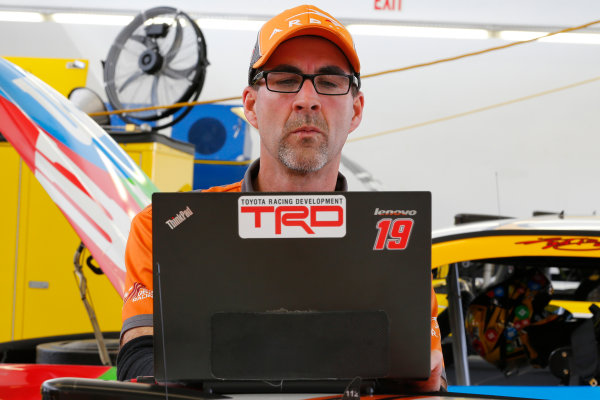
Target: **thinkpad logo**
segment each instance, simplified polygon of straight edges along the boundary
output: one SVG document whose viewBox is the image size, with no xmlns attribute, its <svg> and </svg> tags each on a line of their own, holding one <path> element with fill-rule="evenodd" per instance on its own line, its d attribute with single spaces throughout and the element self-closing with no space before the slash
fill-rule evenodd
<svg viewBox="0 0 600 400">
<path fill-rule="evenodd" d="M 173 217 L 165 222 L 172 230 L 174 229 L 182 223 L 188 218 L 193 215 L 193 213 L 189 207 L 189 205 L 186 209 L 179 212 Z"/>
</svg>

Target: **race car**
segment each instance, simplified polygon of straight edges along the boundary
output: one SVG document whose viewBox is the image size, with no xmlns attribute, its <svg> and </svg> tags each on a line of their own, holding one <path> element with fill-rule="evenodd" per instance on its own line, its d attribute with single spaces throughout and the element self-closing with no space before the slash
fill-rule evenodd
<svg viewBox="0 0 600 400">
<path fill-rule="evenodd" d="M 477 353 L 509 376 L 527 363 L 537 367 L 548 367 L 563 384 L 568 384 L 573 374 L 569 367 L 573 354 L 571 335 L 586 319 L 597 323 L 600 313 L 593 312 L 600 303 L 600 219 L 596 216 L 568 216 L 563 213 L 534 212 L 534 217 L 521 219 L 486 215 L 468 214 L 456 215 L 456 226 L 432 232 L 432 263 L 435 288 L 439 306 L 439 322 L 445 342 L 445 358 L 447 363 L 452 363 L 448 303 L 448 271 L 454 267 L 458 272 L 461 302 L 470 353 Z M 597 349 L 590 345 L 589 352 L 597 354 Z"/>
</svg>

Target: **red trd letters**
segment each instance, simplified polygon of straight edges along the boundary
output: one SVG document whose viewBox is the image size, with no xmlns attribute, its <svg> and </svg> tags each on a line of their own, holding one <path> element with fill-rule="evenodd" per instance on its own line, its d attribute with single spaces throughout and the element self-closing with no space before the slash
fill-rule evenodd
<svg viewBox="0 0 600 400">
<path fill-rule="evenodd" d="M 300 205 L 296 206 L 244 206 L 240 209 L 242 213 L 254 213 L 254 227 L 260 228 L 262 221 L 261 217 L 263 213 L 275 213 L 275 234 L 279 235 L 282 234 L 282 226 L 299 226 L 309 234 L 315 234 L 313 227 L 333 227 L 342 226 L 344 219 L 344 211 L 342 207 L 337 205 L 317 205 L 307 206 Z M 333 219 L 319 219 L 319 213 L 330 212 L 337 213 L 337 218 Z"/>
</svg>

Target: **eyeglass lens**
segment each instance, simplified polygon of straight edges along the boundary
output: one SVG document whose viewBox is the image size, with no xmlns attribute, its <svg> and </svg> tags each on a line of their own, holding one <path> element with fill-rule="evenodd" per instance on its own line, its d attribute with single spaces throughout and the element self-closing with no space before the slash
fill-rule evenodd
<svg viewBox="0 0 600 400">
<path fill-rule="evenodd" d="M 288 72 L 269 72 L 266 77 L 267 88 L 273 91 L 289 93 L 298 92 L 305 78 L 299 74 Z M 350 84 L 350 78 L 344 75 L 326 74 L 314 76 L 313 83 L 316 91 L 321 94 L 344 94 L 348 92 Z M 307 75 L 306 79 L 311 80 Z"/>
</svg>

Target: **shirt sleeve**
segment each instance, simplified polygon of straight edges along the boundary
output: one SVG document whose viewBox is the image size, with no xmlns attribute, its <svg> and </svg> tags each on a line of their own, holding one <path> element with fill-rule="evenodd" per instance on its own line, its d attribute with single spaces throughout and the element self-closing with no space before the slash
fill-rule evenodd
<svg viewBox="0 0 600 400">
<path fill-rule="evenodd" d="M 442 350 L 441 341 L 441 334 L 439 326 L 437 319 L 438 315 L 438 307 L 437 298 L 434 290 L 432 285 L 431 294 L 431 351 L 438 350 L 443 354 Z M 442 367 L 441 378 L 447 383 L 447 377 L 445 369 L 445 364 L 442 358 Z"/>
<path fill-rule="evenodd" d="M 122 312 L 122 319 L 123 325 L 121 334 L 134 327 L 153 326 L 153 285 L 152 262 L 152 209 L 150 205 L 133 218 L 126 247 L 125 256 L 126 273 L 124 302 Z"/>
<path fill-rule="evenodd" d="M 431 350 L 437 350 L 442 351 L 441 342 L 441 335 L 440 330 L 437 319 L 438 315 L 438 305 L 437 300 L 433 286 L 431 289 Z"/>
</svg>

